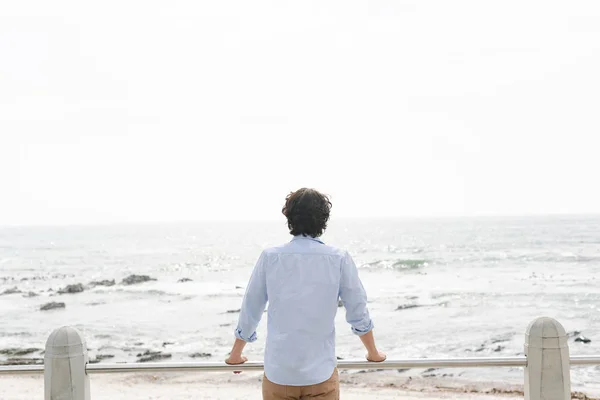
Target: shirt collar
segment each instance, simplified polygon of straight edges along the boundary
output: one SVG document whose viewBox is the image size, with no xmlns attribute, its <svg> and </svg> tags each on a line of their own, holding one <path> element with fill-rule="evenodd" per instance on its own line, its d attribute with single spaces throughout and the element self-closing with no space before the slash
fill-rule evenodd
<svg viewBox="0 0 600 400">
<path fill-rule="evenodd" d="M 309 240 L 313 241 L 323 244 L 325 243 L 320 239 L 318 238 L 314 238 L 310 236 L 297 235 L 292 238 L 292 241 L 301 240 Z"/>
</svg>

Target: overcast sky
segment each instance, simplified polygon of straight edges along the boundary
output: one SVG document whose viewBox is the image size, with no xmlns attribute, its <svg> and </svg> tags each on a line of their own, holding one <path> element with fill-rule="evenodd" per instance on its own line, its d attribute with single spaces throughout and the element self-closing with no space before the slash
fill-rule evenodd
<svg viewBox="0 0 600 400">
<path fill-rule="evenodd" d="M 600 5 L 599 1 L 396 1 L 185 1 L 181 0 L 29 1 L 3 1 L 0 6 L 0 224 L 76 223 L 216 219 L 277 219 L 286 193 L 305 185 L 332 195 L 334 216 L 346 217 L 566 213 L 600 213 Z"/>
</svg>

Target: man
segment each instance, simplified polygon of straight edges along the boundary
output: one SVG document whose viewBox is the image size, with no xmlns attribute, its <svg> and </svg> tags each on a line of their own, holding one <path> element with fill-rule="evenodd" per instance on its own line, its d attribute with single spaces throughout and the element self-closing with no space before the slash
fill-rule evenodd
<svg viewBox="0 0 600 400">
<path fill-rule="evenodd" d="M 265 354 L 265 376 L 263 380 L 263 400 L 288 399 L 308 399 L 316 397 L 325 400 L 339 400 L 339 380 L 336 364 L 334 321 L 340 297 L 346 309 L 346 320 L 352 327 L 352 331 L 360 337 L 367 351 L 367 361 L 382 362 L 387 357 L 377 350 L 372 330 L 373 326 L 367 307 L 367 297 L 354 262 L 347 252 L 325 245 L 319 238 L 327 227 L 331 206 L 328 197 L 312 189 L 303 188 L 287 196 L 282 212 L 286 216 L 290 233 L 294 236 L 290 243 L 264 250 L 260 256 L 248 284 L 235 334 L 236 339 L 226 363 L 232 365 L 242 364 L 248 360 L 242 354 L 245 344 L 256 340 L 256 330 L 268 301 L 268 330 Z"/>
</svg>

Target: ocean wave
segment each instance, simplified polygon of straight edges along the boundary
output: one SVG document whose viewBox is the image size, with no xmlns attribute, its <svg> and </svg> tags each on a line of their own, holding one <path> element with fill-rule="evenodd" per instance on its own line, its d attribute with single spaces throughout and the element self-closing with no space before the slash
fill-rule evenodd
<svg viewBox="0 0 600 400">
<path fill-rule="evenodd" d="M 561 263 L 565 262 L 572 263 L 592 263 L 600 261 L 600 257 L 594 256 L 583 256 L 571 253 L 564 252 L 566 253 L 548 253 L 532 255 L 525 255 L 519 258 L 525 261 L 544 262 L 552 262 Z"/>
<path fill-rule="evenodd" d="M 137 290 L 133 289 L 128 289 L 118 288 L 113 290 L 107 289 L 103 289 L 95 291 L 97 293 L 119 293 L 133 295 L 141 295 L 162 296 L 178 296 L 179 294 L 156 289 L 141 289 Z"/>
<path fill-rule="evenodd" d="M 462 256 L 453 259 L 450 261 L 465 263 L 469 262 L 488 263 L 492 263 L 494 264 L 519 261 L 517 262 L 534 262 L 557 263 L 595 263 L 600 262 L 600 256 L 588 256 L 580 255 L 570 252 L 557 253 L 553 252 L 536 253 L 530 252 L 524 252 L 519 254 L 511 254 L 507 253 L 501 254 L 487 254 Z"/>
<path fill-rule="evenodd" d="M 206 298 L 233 298 L 238 299 L 242 297 L 243 297 L 244 293 L 242 292 L 234 293 L 236 292 L 223 292 L 219 293 L 213 293 L 205 295 Z"/>
<path fill-rule="evenodd" d="M 386 269 L 401 270 L 415 270 L 429 265 L 430 261 L 423 259 L 393 259 L 391 260 L 379 260 L 367 263 L 364 265 L 368 268 Z"/>
<path fill-rule="evenodd" d="M 0 337 L 29 337 L 33 336 L 32 333 L 28 332 L 12 332 L 0 331 Z"/>
</svg>

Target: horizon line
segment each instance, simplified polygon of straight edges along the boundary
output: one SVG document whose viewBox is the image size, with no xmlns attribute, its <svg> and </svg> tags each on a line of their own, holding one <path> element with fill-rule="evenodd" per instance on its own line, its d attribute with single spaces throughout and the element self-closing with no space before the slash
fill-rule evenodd
<svg viewBox="0 0 600 400">
<path fill-rule="evenodd" d="M 184 220 L 180 219 L 160 220 L 107 221 L 88 221 L 59 223 L 55 222 L 41 223 L 0 223 L 0 228 L 30 228 L 55 227 L 59 228 L 70 227 L 90 227 L 113 226 L 150 225 L 165 225 L 188 224 L 213 223 L 263 223 L 278 222 L 285 223 L 285 218 L 241 218 L 237 219 L 217 218 L 194 219 Z M 329 224 L 333 221 L 354 221 L 358 220 L 362 221 L 369 220 L 373 221 L 390 220 L 403 220 L 470 219 L 518 218 L 571 217 L 600 217 L 600 212 L 585 212 L 579 213 L 558 212 L 554 213 L 549 212 L 545 213 L 525 213 L 521 214 L 517 213 L 495 214 L 463 214 L 415 215 L 375 216 L 341 216 L 330 219 Z"/>
</svg>

